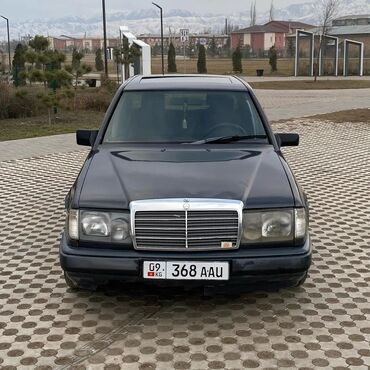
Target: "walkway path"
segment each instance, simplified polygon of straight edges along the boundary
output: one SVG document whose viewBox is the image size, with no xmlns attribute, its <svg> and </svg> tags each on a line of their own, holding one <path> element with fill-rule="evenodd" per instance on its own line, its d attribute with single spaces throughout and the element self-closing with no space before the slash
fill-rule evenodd
<svg viewBox="0 0 370 370">
<path fill-rule="evenodd" d="M 297 91 L 287 90 L 280 91 L 276 90 L 256 90 L 256 93 L 262 104 L 268 116 L 271 121 L 282 120 L 332 112 L 343 110 L 358 108 L 370 108 L 370 89 L 346 89 L 344 90 L 301 90 Z M 52 153 L 63 153 L 83 149 L 75 144 L 75 134 L 66 134 L 39 138 L 0 142 L 0 161 L 5 161 L 44 155 Z"/>
</svg>

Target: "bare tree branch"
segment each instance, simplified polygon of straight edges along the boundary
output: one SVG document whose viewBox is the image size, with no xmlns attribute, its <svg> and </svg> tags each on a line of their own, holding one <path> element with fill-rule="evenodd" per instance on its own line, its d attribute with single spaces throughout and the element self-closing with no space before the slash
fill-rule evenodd
<svg viewBox="0 0 370 370">
<path fill-rule="evenodd" d="M 269 20 L 270 22 L 274 20 L 275 12 L 274 4 L 273 0 L 271 2 L 269 14 Z"/>
<path fill-rule="evenodd" d="M 317 60 L 315 72 L 315 81 L 317 81 L 318 73 L 319 73 L 320 53 L 322 52 L 325 36 L 328 32 L 333 21 L 337 15 L 340 6 L 341 0 L 317 0 L 317 4 L 316 8 L 318 12 L 319 16 L 319 37 L 320 35 L 319 47 L 317 53 Z"/>
<path fill-rule="evenodd" d="M 250 14 L 250 26 L 252 26 L 256 25 L 256 20 L 257 16 L 256 11 L 256 3 L 255 1 L 251 3 Z"/>
</svg>

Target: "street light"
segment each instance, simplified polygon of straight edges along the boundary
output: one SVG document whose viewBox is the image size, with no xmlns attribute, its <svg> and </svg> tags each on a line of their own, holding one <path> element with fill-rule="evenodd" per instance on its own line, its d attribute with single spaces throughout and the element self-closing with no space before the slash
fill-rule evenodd
<svg viewBox="0 0 370 370">
<path fill-rule="evenodd" d="M 163 23 L 163 11 L 162 7 L 157 4 L 153 2 L 152 3 L 153 5 L 160 9 L 161 25 L 161 44 L 162 62 L 162 72 L 163 76 L 165 74 L 164 67 L 164 48 Z"/>
<path fill-rule="evenodd" d="M 0 15 L 0 17 L 7 21 L 7 30 L 8 46 L 8 50 L 9 66 L 9 77 L 10 79 L 11 67 L 11 55 L 10 44 L 10 40 L 9 23 L 9 19 L 4 16 Z"/>
<path fill-rule="evenodd" d="M 103 24 L 104 42 L 104 56 L 105 74 L 106 78 L 108 78 L 108 66 L 107 47 L 107 40 L 106 21 L 106 13 L 105 4 L 105 0 L 102 0 L 103 19 Z"/>
</svg>

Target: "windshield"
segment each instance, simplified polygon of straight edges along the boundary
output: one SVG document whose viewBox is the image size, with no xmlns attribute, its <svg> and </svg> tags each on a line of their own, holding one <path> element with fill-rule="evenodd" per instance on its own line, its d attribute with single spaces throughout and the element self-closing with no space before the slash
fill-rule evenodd
<svg viewBox="0 0 370 370">
<path fill-rule="evenodd" d="M 216 137 L 227 136 L 250 136 L 266 143 L 268 139 L 261 139 L 266 133 L 264 127 L 248 92 L 230 91 L 131 91 L 123 93 L 110 120 L 104 139 L 104 143 L 157 142 L 165 142 L 184 143 Z"/>
</svg>

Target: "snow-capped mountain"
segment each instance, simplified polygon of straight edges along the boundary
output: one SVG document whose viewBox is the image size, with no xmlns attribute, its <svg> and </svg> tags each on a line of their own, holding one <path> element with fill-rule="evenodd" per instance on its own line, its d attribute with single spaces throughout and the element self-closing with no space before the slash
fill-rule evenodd
<svg viewBox="0 0 370 370">
<path fill-rule="evenodd" d="M 54 36 L 59 36 L 65 34 L 71 36 L 94 36 L 101 35 L 102 23 L 100 14 L 92 17 L 67 17 L 49 20 L 45 19 L 39 19 L 13 22 L 11 26 L 11 36 L 16 39 L 20 36 L 40 34 Z M 164 12 L 165 32 L 178 32 L 180 28 L 189 28 L 191 33 L 214 32 L 220 32 L 224 30 L 225 18 L 228 18 L 229 24 L 240 27 L 248 27 L 250 22 L 249 9 L 244 12 L 221 14 L 209 13 L 205 14 L 197 14 L 183 9 L 175 9 Z M 111 37 L 117 36 L 119 26 L 124 25 L 128 26 L 130 30 L 136 34 L 155 33 L 159 32 L 158 12 L 154 9 L 145 9 L 107 14 L 108 32 Z M 294 4 L 283 8 L 275 9 L 275 20 L 292 20 L 315 24 L 319 23 L 319 15 L 314 1 L 301 4 Z M 342 0 L 338 15 L 370 14 L 370 0 Z M 268 12 L 258 14 L 258 23 L 265 23 L 268 19 Z"/>
</svg>

